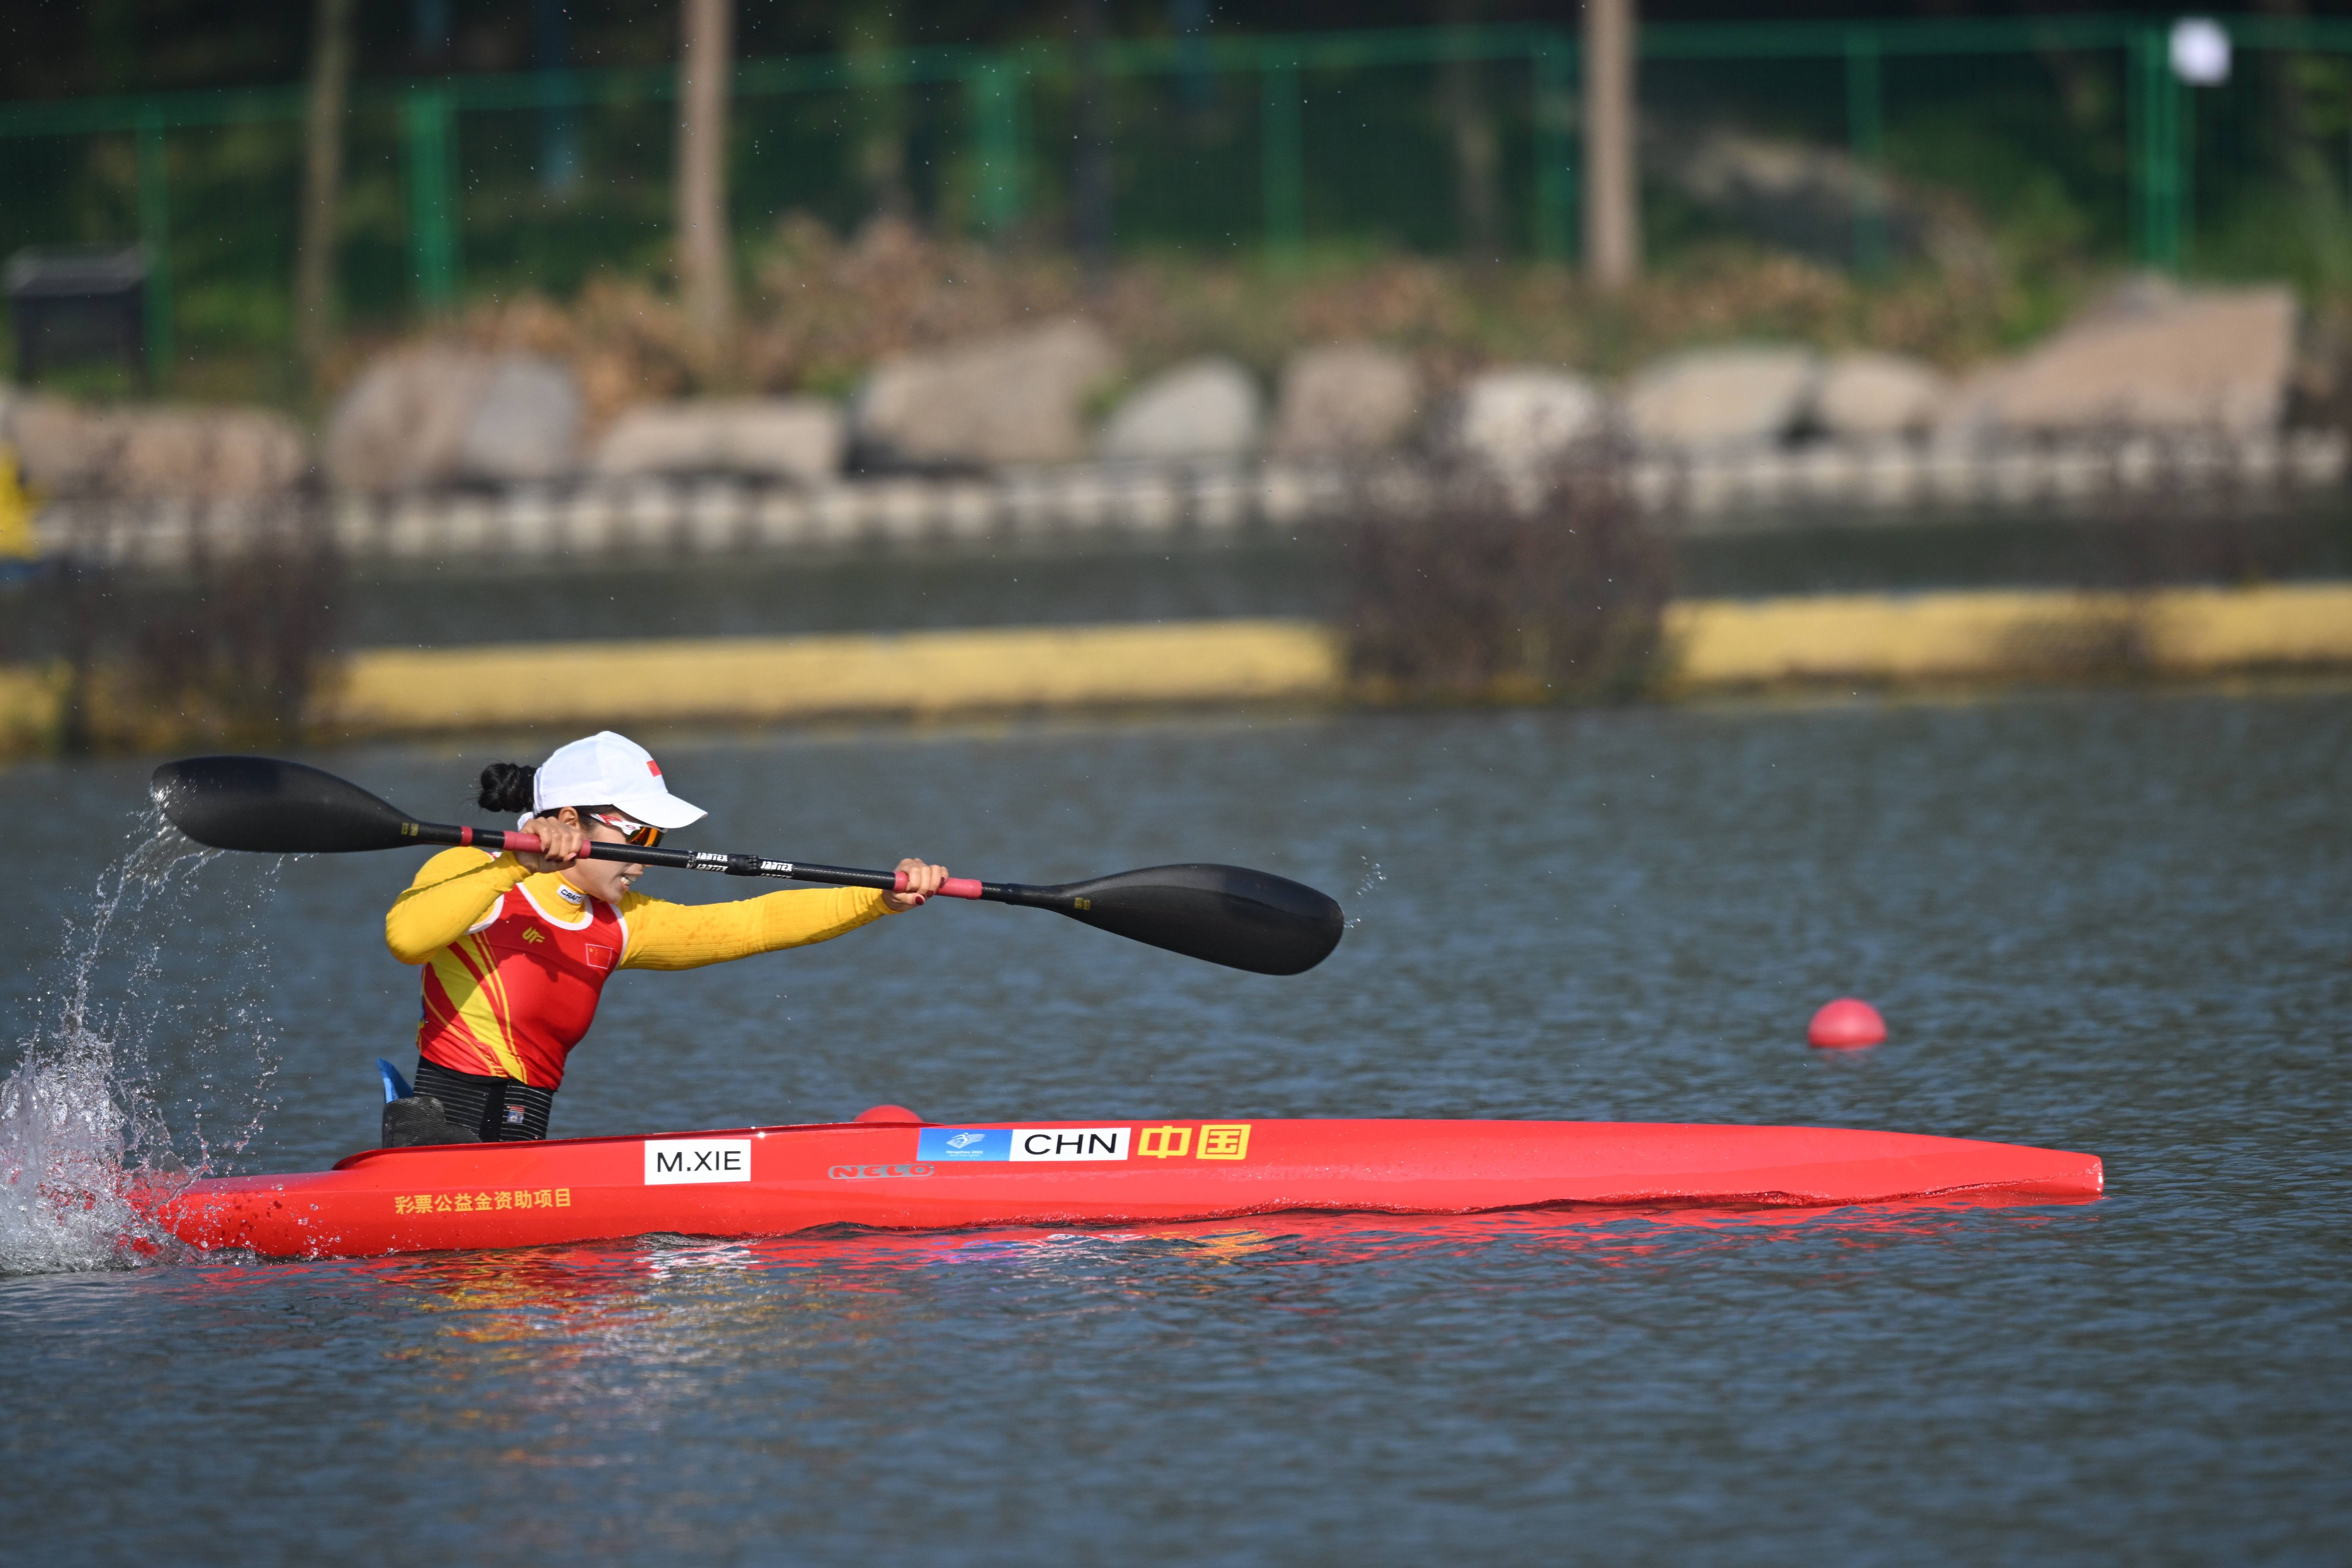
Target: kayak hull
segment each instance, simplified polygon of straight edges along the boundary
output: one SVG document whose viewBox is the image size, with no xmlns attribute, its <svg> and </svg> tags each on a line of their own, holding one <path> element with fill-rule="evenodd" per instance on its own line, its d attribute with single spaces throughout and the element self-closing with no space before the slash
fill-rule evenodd
<svg viewBox="0 0 2352 1568">
<path fill-rule="evenodd" d="M 2095 1155 L 1958 1139 L 1862 1130 L 1649 1123 L 1267 1119 L 1255 1121 L 931 1123 L 878 1121 L 361 1152 L 325 1172 L 201 1180 L 152 1205 L 154 1219 L 190 1246 L 292 1258 L 377 1256 L 416 1251 L 524 1247 L 668 1233 L 725 1237 L 772 1236 L 835 1224 L 902 1230 L 1174 1221 L 1305 1210 L 1450 1214 L 1563 1205 L 1824 1206 L 1966 1194 L 2058 1201 L 2096 1197 L 2103 1189 L 2103 1164 Z"/>
</svg>

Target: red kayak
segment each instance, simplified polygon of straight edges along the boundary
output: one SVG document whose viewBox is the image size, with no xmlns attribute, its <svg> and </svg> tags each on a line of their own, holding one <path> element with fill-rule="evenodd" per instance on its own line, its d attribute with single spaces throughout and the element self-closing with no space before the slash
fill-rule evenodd
<svg viewBox="0 0 2352 1568">
<path fill-rule="evenodd" d="M 932 1124 L 880 1106 L 854 1122 L 701 1132 L 365 1151 L 325 1172 L 196 1181 L 154 1208 L 163 1226 L 193 1246 L 302 1258 L 531 1246 L 668 1233 L 720 1237 L 776 1236 L 834 1224 L 904 1230 L 1191 1220 L 1306 1210 L 1444 1215 L 1563 1205 L 1825 1206 L 1961 1194 L 2051 1201 L 2097 1197 L 2104 1183 L 2097 1156 L 1984 1142 L 1862 1130 L 1646 1123 L 1332 1120 Z"/>
</svg>

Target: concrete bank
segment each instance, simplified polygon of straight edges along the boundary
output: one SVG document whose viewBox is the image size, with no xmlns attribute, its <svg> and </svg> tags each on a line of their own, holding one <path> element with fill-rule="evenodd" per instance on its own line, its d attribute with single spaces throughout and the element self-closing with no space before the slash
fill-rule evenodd
<svg viewBox="0 0 2352 1568">
<path fill-rule="evenodd" d="M 689 720 L 763 721 L 865 714 L 929 716 L 954 712 L 1326 699 L 1339 691 L 1339 651 L 1330 632 L 1307 621 L 1234 621 L 930 632 L 910 634 L 553 644 L 366 652 L 352 657 L 327 718 L 352 731 L 471 728 L 526 721 L 562 724 L 657 715 Z"/>
<path fill-rule="evenodd" d="M 538 644 L 363 651 L 348 657 L 317 715 L 323 730 L 349 736 L 667 720 L 750 722 L 1255 702 L 1329 703 L 1348 696 L 1342 639 L 1328 627 L 1293 619 L 1224 621 L 793 637 Z M 2197 679 L 2245 671 L 2352 669 L 2352 584 L 2330 583 L 2237 590 L 2179 589 L 2141 595 L 2013 592 L 1681 601 L 1669 608 L 1667 695 L 1688 696 L 1827 684 L 1878 688 L 2146 678 Z M 0 755 L 45 750 L 57 735 L 66 687 L 62 671 L 0 668 Z"/>
<path fill-rule="evenodd" d="M 1880 686 L 2148 676 L 2193 679 L 2241 671 L 2352 668 L 2352 584 L 2329 583 L 2243 589 L 2173 589 L 2149 593 L 1979 592 L 1683 601 L 1669 608 L 1666 624 L 1677 653 L 1670 688 L 1685 692 L 1847 681 Z"/>
<path fill-rule="evenodd" d="M 1331 629 L 1302 620 L 1234 620 L 1155 625 L 967 630 L 895 635 L 539 645 L 362 653 L 350 660 L 330 721 L 353 733 L 461 729 L 526 722 L 573 724 L 645 716 L 741 721 L 1258 701 L 1331 702 L 1346 696 L 1343 642 Z M 1832 682 L 1882 686 L 2152 676 L 2189 679 L 2242 670 L 2352 668 L 2352 583 L 2238 590 L 2174 590 L 2145 595 L 2015 592 L 1683 601 L 1667 612 L 1673 660 L 1667 689 L 1677 696 Z"/>
</svg>

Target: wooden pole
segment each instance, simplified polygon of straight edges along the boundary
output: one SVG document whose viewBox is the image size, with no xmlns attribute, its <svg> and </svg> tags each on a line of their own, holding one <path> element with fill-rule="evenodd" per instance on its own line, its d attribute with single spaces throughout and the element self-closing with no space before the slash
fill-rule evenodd
<svg viewBox="0 0 2352 1568">
<path fill-rule="evenodd" d="M 1585 89 L 1584 253 L 1592 280 L 1603 289 L 1614 290 L 1633 282 L 1640 275 L 1641 258 L 1635 103 L 1635 58 L 1636 0 L 1585 0 L 1583 48 Z"/>
<path fill-rule="evenodd" d="M 732 311 L 731 258 L 726 212 L 726 165 L 728 93 L 731 67 L 731 0 L 685 0 L 678 97 L 681 104 L 676 185 L 679 279 L 691 324 L 708 350 L 715 352 L 725 343 Z"/>
<path fill-rule="evenodd" d="M 342 161 L 342 132 L 351 66 L 352 20 L 355 0 L 316 0 L 305 125 L 305 181 L 295 284 L 297 348 L 305 369 L 315 381 L 334 339 L 334 273 Z"/>
</svg>

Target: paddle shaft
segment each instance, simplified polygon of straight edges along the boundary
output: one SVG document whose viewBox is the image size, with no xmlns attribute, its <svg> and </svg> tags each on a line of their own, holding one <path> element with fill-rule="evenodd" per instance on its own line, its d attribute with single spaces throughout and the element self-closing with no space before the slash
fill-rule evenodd
<svg viewBox="0 0 2352 1568">
<path fill-rule="evenodd" d="M 738 876 L 770 878 L 903 892 L 905 874 L 777 860 L 757 856 L 671 849 L 591 841 L 584 849 L 584 858 Z M 536 834 L 435 824 L 407 823 L 403 832 L 419 843 L 474 847 L 515 853 L 539 853 L 543 846 Z M 974 879 L 949 878 L 937 891 L 942 896 L 1038 907 L 1059 907 L 1069 900 L 1048 889 L 1016 884 L 986 883 Z"/>
</svg>

